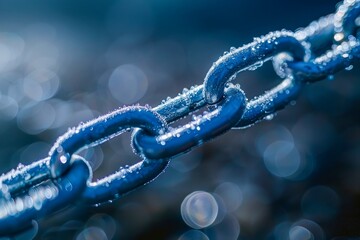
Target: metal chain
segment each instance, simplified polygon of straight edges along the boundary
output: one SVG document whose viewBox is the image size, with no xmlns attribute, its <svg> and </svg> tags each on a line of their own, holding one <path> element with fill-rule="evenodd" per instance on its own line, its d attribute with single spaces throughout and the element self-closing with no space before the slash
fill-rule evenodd
<svg viewBox="0 0 360 240">
<path fill-rule="evenodd" d="M 155 108 L 136 106 L 125 107 L 71 129 L 59 138 L 49 152 L 49 157 L 27 166 L 22 165 L 0 177 L 0 236 L 15 234 L 29 227 L 34 220 L 77 202 L 83 202 L 95 205 L 116 199 L 131 191 L 152 181 L 167 167 L 169 159 L 189 151 L 193 148 L 222 134 L 233 128 L 243 128 L 251 126 L 282 109 L 295 99 L 305 85 L 328 77 L 350 66 L 360 58 L 360 45 L 357 29 L 360 24 L 360 0 L 346 0 L 338 7 L 337 12 L 313 22 L 307 27 L 294 33 L 284 30 L 267 34 L 239 48 L 231 48 L 229 52 L 219 58 L 209 70 L 202 85 L 185 89 L 176 97 L 165 101 Z M 87 161 L 75 154 L 82 149 L 98 145 L 126 131 L 133 130 L 132 145 L 134 152 L 141 157 L 142 161 L 132 166 L 124 168 L 96 182 L 91 182 L 92 170 Z M 255 70 L 268 60 L 272 60 L 275 72 L 284 80 L 272 89 L 253 99 L 248 100 L 238 84 L 234 85 L 230 83 L 244 70 Z M 208 107 L 209 111 L 197 116 L 190 122 L 178 128 L 168 128 L 169 124 L 204 107 Z"/>
</svg>

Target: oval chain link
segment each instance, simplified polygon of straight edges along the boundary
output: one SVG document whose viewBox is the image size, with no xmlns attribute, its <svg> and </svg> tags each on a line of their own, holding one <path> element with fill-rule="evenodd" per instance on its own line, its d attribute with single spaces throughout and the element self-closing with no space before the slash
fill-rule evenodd
<svg viewBox="0 0 360 240">
<path fill-rule="evenodd" d="M 27 166 L 21 166 L 0 177 L 0 236 L 15 234 L 31 225 L 31 221 L 78 201 L 95 204 L 118 198 L 132 190 L 153 180 L 167 167 L 168 159 L 187 151 L 198 145 L 235 127 L 248 127 L 283 108 L 295 99 L 305 84 L 320 80 L 348 67 L 360 58 L 360 46 L 357 29 L 360 24 L 360 0 L 346 0 L 338 8 L 336 13 L 327 16 L 294 33 L 285 31 L 271 33 L 237 49 L 233 49 L 214 63 L 205 78 L 204 85 L 184 89 L 182 94 L 152 109 L 137 106 L 120 109 L 72 129 L 59 138 L 50 151 L 49 157 Z M 96 182 L 91 182 L 92 171 L 85 159 L 74 154 L 82 149 L 98 145 L 134 128 L 139 128 L 133 134 L 132 144 L 138 154 L 142 157 L 142 161 L 130 167 L 124 168 Z M 260 96 L 247 102 L 241 88 L 227 83 L 235 78 L 237 73 L 246 70 L 254 70 L 264 62 L 273 59 L 274 70 L 284 80 L 274 88 Z M 168 124 L 186 116 L 205 106 L 210 107 L 210 112 L 177 129 L 168 130 Z"/>
</svg>

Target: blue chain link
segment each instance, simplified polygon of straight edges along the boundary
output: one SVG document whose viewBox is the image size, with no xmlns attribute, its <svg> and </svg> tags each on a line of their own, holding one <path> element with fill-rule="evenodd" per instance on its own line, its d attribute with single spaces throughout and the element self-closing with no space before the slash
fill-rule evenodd
<svg viewBox="0 0 360 240">
<path fill-rule="evenodd" d="M 335 29 L 334 40 L 337 42 L 341 42 L 348 38 L 349 36 L 354 35 L 352 36 L 357 36 L 356 30 L 358 29 L 360 23 L 360 19 L 358 18 L 360 14 L 360 2 L 357 0 L 356 1 L 352 0 L 347 0 L 341 5 L 340 5 L 334 17 L 334 31 Z"/>
<path fill-rule="evenodd" d="M 87 162 L 81 157 L 74 155 L 72 166 L 69 170 L 60 177 L 55 179 L 51 178 L 49 169 L 44 167 L 49 162 L 49 157 L 36 163 L 2 176 L 0 182 L 2 182 L 1 190 L 0 209 L 0 234 L 14 234 L 31 226 L 31 221 L 63 208 L 77 201 L 87 186 L 86 184 L 91 175 L 91 169 Z M 41 173 L 42 182 L 35 185 L 34 179 L 36 178 L 37 170 Z M 21 180 L 24 184 L 18 184 Z M 30 183 L 32 187 L 27 187 Z"/>
<path fill-rule="evenodd" d="M 248 127 L 283 108 L 295 99 L 306 84 L 323 79 L 350 66 L 360 58 L 360 46 L 357 30 L 360 23 L 360 0 L 346 0 L 338 7 L 337 12 L 313 22 L 307 27 L 294 33 L 287 31 L 273 32 L 237 49 L 233 48 L 213 64 L 206 76 L 204 84 L 186 89 L 179 96 L 168 100 L 153 109 L 137 106 L 122 108 L 72 129 L 59 138 L 49 152 L 49 157 L 27 166 L 21 166 L 0 177 L 0 236 L 10 236 L 30 226 L 32 221 L 79 201 L 94 205 L 115 199 L 155 179 L 166 167 L 170 158 L 182 154 L 231 129 Z M 86 160 L 74 154 L 82 149 L 98 145 L 126 131 L 134 130 L 132 137 L 132 147 L 142 160 L 132 166 L 123 168 L 100 180 L 91 183 L 92 171 Z M 230 84 L 242 70 L 255 70 L 268 60 L 272 60 L 275 72 L 284 80 L 277 86 L 260 96 L 248 101 L 239 85 Z M 169 128 L 169 124 L 194 112 L 206 106 L 209 111 L 178 128 Z"/>
<path fill-rule="evenodd" d="M 194 147 L 199 145 L 215 137 L 224 133 L 232 128 L 236 124 L 243 114 L 245 107 L 245 97 L 243 92 L 237 87 L 231 86 L 225 90 L 225 99 L 218 105 L 214 105 L 213 110 L 201 116 L 197 116 L 193 121 L 183 126 L 155 137 L 148 134 L 142 130 L 138 130 L 134 131 L 133 139 L 132 143 L 134 148 L 140 155 L 144 155 L 150 159 L 160 159 L 173 157 L 188 152 Z"/>
<path fill-rule="evenodd" d="M 61 176 L 67 169 L 71 168 L 73 160 L 73 154 L 82 149 L 98 145 L 126 131 L 130 131 L 133 128 L 140 128 L 152 136 L 163 134 L 167 129 L 167 123 L 155 112 L 147 108 L 146 107 L 131 107 L 120 109 L 72 129 L 59 138 L 50 151 L 50 156 L 49 167 L 53 178 Z M 96 182 L 89 183 L 87 188 L 83 195 L 83 200 L 91 204 L 95 204 L 118 198 L 122 195 L 136 188 L 145 184 L 154 178 L 162 172 L 168 163 L 167 159 L 162 159 L 158 161 L 151 161 L 143 157 L 143 160 L 139 163 L 129 167 L 120 169 L 120 170 Z"/>
</svg>

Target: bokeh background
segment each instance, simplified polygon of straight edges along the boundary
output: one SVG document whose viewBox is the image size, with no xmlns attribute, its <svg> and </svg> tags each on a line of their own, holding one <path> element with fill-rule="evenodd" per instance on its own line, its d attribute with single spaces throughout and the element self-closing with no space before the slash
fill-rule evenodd
<svg viewBox="0 0 360 240">
<path fill-rule="evenodd" d="M 202 82 L 211 64 L 232 46 L 239 47 L 268 32 L 282 29 L 295 30 L 324 15 L 334 12 L 337 1 L 332 0 L 272 1 L 255 0 L 225 1 L 200 0 L 94 1 L 15 1 L 0 1 L 0 170 L 6 172 L 20 163 L 28 164 L 46 156 L 55 139 L 69 128 L 120 107 L 135 104 L 156 106 L 168 96 L 176 96 L 183 89 Z M 360 86 L 359 81 L 360 67 L 357 63 L 351 71 L 344 71 L 326 80 L 307 86 L 297 101 L 270 119 L 245 130 L 234 130 L 172 161 L 166 171 L 152 183 L 110 204 L 99 207 L 76 205 L 40 220 L 35 239 L 42 239 L 220 239 L 343 239 L 360 237 Z M 95 171 L 94 178 L 100 178 L 127 164 L 132 164 L 140 160 L 131 152 L 130 135 L 125 135 L 83 153 Z M 253 72 L 243 72 L 236 78 L 250 99 L 280 82 L 269 62 Z M 201 230 L 197 220 L 202 217 L 208 226 Z M 211 203 L 199 210 L 194 202 Z"/>
</svg>

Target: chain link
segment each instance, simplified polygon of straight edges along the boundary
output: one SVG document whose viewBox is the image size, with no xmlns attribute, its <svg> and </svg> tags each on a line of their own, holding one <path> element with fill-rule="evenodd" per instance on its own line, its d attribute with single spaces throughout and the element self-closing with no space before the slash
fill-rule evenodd
<svg viewBox="0 0 360 240">
<path fill-rule="evenodd" d="M 160 105 L 152 109 L 145 107 L 135 106 L 122 108 L 72 129 L 59 138 L 49 152 L 49 157 L 27 166 L 21 166 L 0 177 L 0 236 L 15 234 L 30 226 L 32 221 L 76 202 L 84 202 L 95 205 L 115 199 L 155 179 L 167 167 L 169 159 L 189 151 L 194 147 L 222 134 L 231 129 L 248 127 L 283 108 L 296 98 L 305 85 L 325 78 L 347 68 L 360 59 L 360 46 L 357 29 L 360 24 L 360 0 L 345 0 L 338 8 L 336 13 L 329 15 L 311 23 L 308 27 L 301 29 L 294 33 L 284 30 L 267 34 L 240 48 L 231 48 L 230 52 L 220 57 L 210 69 L 205 78 L 204 84 L 186 89 L 175 98 L 166 100 Z M 76 155 L 79 150 L 101 144 L 122 133 L 133 130 L 132 145 L 135 151 L 143 160 L 132 166 L 124 168 L 96 182 L 91 182 L 92 170 L 86 160 Z M 272 60 L 275 71 L 283 80 L 280 84 L 260 96 L 248 101 L 239 85 L 230 84 L 240 72 L 247 70 L 255 70 L 268 60 Z M 197 116 L 190 122 L 178 128 L 169 128 L 169 124 L 194 112 L 206 106 L 210 111 Z"/>
</svg>

